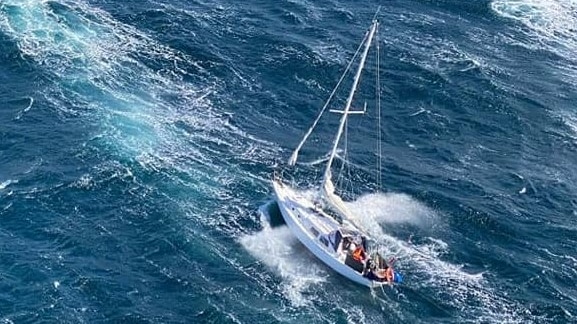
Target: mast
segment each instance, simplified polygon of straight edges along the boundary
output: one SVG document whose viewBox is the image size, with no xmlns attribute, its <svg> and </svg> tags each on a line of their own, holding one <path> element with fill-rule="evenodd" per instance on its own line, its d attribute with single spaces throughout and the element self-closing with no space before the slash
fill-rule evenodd
<svg viewBox="0 0 577 324">
<path fill-rule="evenodd" d="M 356 91 L 369 49 L 374 35 L 378 26 L 378 21 L 375 19 L 372 24 L 366 44 L 355 76 L 354 81 L 341 117 L 338 131 L 333 142 L 333 147 L 323 177 L 323 187 L 327 192 L 329 187 L 332 194 L 333 186 L 331 182 L 331 167 L 335 157 L 339 142 L 343 133 L 346 121 L 349 114 L 351 114 L 350 109 L 354 95 Z"/>
</svg>

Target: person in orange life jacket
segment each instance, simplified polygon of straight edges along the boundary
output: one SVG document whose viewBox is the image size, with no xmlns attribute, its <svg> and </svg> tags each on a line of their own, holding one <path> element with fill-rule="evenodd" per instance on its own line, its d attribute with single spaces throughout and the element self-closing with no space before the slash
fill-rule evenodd
<svg viewBox="0 0 577 324">
<path fill-rule="evenodd" d="M 392 284 L 394 282 L 395 278 L 394 270 L 392 265 L 393 265 L 396 260 L 394 257 L 389 260 L 388 265 L 385 261 L 384 274 L 384 279 L 390 284 Z"/>
<path fill-rule="evenodd" d="M 354 260 L 355 259 L 357 261 L 365 263 L 367 256 L 365 251 L 362 245 L 358 244 L 352 254 Z"/>
<path fill-rule="evenodd" d="M 371 280 L 380 281 L 385 281 L 390 284 L 394 282 L 394 271 L 392 265 L 396 259 L 392 258 L 388 265 L 383 259 L 381 264 L 379 267 L 375 262 L 371 262 L 368 270 L 365 275 L 365 276 Z"/>
<path fill-rule="evenodd" d="M 394 271 L 392 267 L 388 266 L 388 267 L 381 269 L 377 270 L 376 276 L 382 281 L 385 281 L 390 284 L 393 283 L 394 279 Z"/>
</svg>

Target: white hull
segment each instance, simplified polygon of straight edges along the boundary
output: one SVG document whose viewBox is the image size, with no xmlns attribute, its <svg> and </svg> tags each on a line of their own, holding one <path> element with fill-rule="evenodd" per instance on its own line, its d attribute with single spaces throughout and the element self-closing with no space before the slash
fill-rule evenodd
<svg viewBox="0 0 577 324">
<path fill-rule="evenodd" d="M 346 254 L 332 246 L 328 235 L 336 230 L 341 230 L 342 226 L 333 218 L 325 214 L 320 209 L 316 208 L 310 200 L 302 196 L 281 181 L 277 179 L 273 181 L 273 186 L 280 211 L 286 223 L 298 240 L 304 245 L 319 259 L 328 266 L 340 274 L 357 283 L 369 287 L 375 287 L 386 283 L 369 280 L 360 273 L 344 263 Z"/>
</svg>

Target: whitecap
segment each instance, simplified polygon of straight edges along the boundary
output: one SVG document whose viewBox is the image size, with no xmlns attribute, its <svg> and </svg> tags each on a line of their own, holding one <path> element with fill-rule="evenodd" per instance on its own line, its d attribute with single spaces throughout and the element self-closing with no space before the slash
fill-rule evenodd
<svg viewBox="0 0 577 324">
<path fill-rule="evenodd" d="M 491 3 L 492 10 L 503 17 L 518 21 L 528 28 L 529 34 L 536 43 L 549 50 L 572 60 L 577 59 L 576 53 L 577 49 L 577 2 L 573 0 L 496 0 Z"/>
<path fill-rule="evenodd" d="M 10 180 L 10 179 L 0 183 L 0 190 L 2 190 L 9 186 L 9 185 L 13 184 L 18 183 L 18 180 Z"/>
</svg>

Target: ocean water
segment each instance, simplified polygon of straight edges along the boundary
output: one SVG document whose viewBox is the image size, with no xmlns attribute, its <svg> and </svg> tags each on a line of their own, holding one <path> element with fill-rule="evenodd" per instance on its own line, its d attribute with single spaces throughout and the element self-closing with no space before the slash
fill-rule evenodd
<svg viewBox="0 0 577 324">
<path fill-rule="evenodd" d="M 0 0 L 0 320 L 4 323 L 56 322 L 61 323 L 124 322 L 146 323 L 577 323 L 577 3 L 573 0 L 440 0 L 375 1 L 293 0 L 270 1 L 192 0 Z M 347 179 L 358 183 L 356 200 L 348 203 L 373 236 L 386 244 L 386 255 L 397 257 L 396 268 L 406 276 L 404 284 L 372 291 L 348 281 L 317 261 L 283 225 L 272 196 L 271 173 L 281 168 L 330 93 L 379 5 L 383 135 L 382 183 L 377 180 L 372 150 L 378 134 L 356 119 L 362 136 L 350 141 L 357 153 L 357 171 Z M 321 139 L 334 136 L 334 122 L 322 125 L 317 139 L 302 152 L 303 168 L 312 174 L 321 167 L 317 162 L 328 150 Z"/>
</svg>

